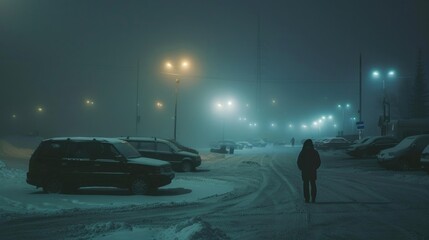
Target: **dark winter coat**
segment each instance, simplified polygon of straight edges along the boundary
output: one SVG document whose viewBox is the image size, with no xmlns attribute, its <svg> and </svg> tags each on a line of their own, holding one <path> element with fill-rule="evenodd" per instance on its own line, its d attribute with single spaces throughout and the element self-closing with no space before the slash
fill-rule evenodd
<svg viewBox="0 0 429 240">
<path fill-rule="evenodd" d="M 306 140 L 304 143 L 303 147 L 298 157 L 297 163 L 298 167 L 301 171 L 302 175 L 302 180 L 316 180 L 317 178 L 317 169 L 321 166 L 321 162 L 319 154 L 314 148 L 313 144 L 311 140 Z"/>
</svg>

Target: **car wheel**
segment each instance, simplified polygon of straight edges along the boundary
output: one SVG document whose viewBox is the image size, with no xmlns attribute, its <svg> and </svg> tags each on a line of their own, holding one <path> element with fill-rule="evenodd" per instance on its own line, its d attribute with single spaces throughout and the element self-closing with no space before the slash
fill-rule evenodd
<svg viewBox="0 0 429 240">
<path fill-rule="evenodd" d="M 190 172 L 194 169 L 193 168 L 192 164 L 188 161 L 184 161 L 182 164 L 182 168 L 181 168 L 183 172 Z"/>
<path fill-rule="evenodd" d="M 43 186 L 43 191 L 47 193 L 60 193 L 62 191 L 63 187 L 63 186 L 60 180 L 55 178 L 50 180 Z"/>
<path fill-rule="evenodd" d="M 143 178 L 137 178 L 133 180 L 130 187 L 131 192 L 136 195 L 142 195 L 147 194 L 150 188 L 149 186 Z"/>
</svg>

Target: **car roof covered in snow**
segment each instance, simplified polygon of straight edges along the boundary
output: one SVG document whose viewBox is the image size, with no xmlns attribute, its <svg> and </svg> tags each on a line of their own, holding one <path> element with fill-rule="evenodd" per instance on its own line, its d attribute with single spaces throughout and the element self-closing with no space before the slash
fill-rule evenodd
<svg viewBox="0 0 429 240">
<path fill-rule="evenodd" d="M 123 143 L 124 141 L 120 139 L 116 138 L 98 137 L 56 137 L 52 138 L 45 139 L 42 141 L 69 141 L 67 140 L 74 141 L 95 141 L 113 143 Z"/>
<path fill-rule="evenodd" d="M 119 137 L 119 139 L 127 141 L 129 140 L 142 141 L 155 141 L 172 142 L 168 140 L 163 138 L 151 137 L 132 137 L 128 136 L 126 137 Z"/>
</svg>

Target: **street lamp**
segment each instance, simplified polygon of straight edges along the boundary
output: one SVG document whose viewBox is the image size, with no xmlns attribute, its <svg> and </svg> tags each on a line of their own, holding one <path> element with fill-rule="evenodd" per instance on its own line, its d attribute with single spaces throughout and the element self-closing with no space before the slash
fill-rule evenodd
<svg viewBox="0 0 429 240">
<path fill-rule="evenodd" d="M 390 104 L 387 98 L 386 78 L 390 78 L 391 79 L 395 77 L 396 75 L 395 71 L 391 70 L 388 71 L 385 77 L 383 77 L 381 73 L 376 70 L 372 72 L 372 77 L 377 80 L 381 78 L 382 82 L 383 90 L 383 99 L 382 103 L 383 107 L 383 114 L 382 118 L 379 122 L 379 126 L 381 129 L 381 134 L 382 136 L 386 135 L 387 131 L 387 126 L 390 121 Z"/>
<path fill-rule="evenodd" d="M 40 125 L 41 119 L 40 119 L 43 114 L 45 110 L 42 106 L 37 106 L 35 110 L 36 110 L 35 128 L 35 133 L 38 137 L 40 133 L 40 129 L 38 128 L 42 127 Z"/>
<path fill-rule="evenodd" d="M 354 126 L 356 126 L 356 122 L 357 118 L 356 117 L 352 117 L 350 118 L 351 122 L 351 129 L 352 133 L 354 129 Z"/>
<path fill-rule="evenodd" d="M 176 87 L 175 90 L 175 100 L 174 121 L 174 135 L 173 139 L 176 140 L 177 126 L 177 115 L 178 97 L 179 85 L 180 81 L 179 77 L 182 72 L 190 68 L 190 63 L 186 60 L 184 60 L 179 63 L 174 64 L 173 62 L 166 62 L 165 65 L 165 69 L 167 70 L 167 74 L 175 76 Z"/>
<path fill-rule="evenodd" d="M 224 140 L 225 132 L 225 121 L 226 115 L 225 111 L 227 110 L 231 110 L 233 107 L 233 102 L 230 100 L 224 103 L 220 102 L 219 102 L 216 104 L 218 111 L 222 112 L 222 140 Z"/>
<path fill-rule="evenodd" d="M 155 105 L 157 109 L 162 109 L 164 105 L 163 104 L 161 101 L 156 101 Z"/>
<path fill-rule="evenodd" d="M 85 101 L 85 105 L 90 106 L 94 105 L 94 101 L 90 99 L 86 99 Z"/>
<path fill-rule="evenodd" d="M 350 108 L 350 104 L 347 104 L 343 105 L 339 104 L 337 105 L 338 109 L 342 110 L 343 117 L 342 128 L 341 135 L 344 135 L 345 121 L 345 110 Z"/>
</svg>

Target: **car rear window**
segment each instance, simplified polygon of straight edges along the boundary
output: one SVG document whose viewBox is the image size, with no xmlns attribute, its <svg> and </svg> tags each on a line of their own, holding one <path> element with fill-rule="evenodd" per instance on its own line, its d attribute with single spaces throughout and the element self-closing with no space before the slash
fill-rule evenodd
<svg viewBox="0 0 429 240">
<path fill-rule="evenodd" d="M 68 155 L 70 158 L 89 159 L 90 157 L 89 144 L 84 142 L 70 142 L 69 144 L 69 148 Z"/>
<path fill-rule="evenodd" d="M 160 152 L 171 152 L 171 149 L 169 145 L 165 143 L 159 142 L 158 141 L 157 147 L 157 151 Z"/>
<path fill-rule="evenodd" d="M 135 158 L 140 157 L 140 153 L 131 145 L 127 142 L 122 142 L 124 143 L 115 143 L 114 146 L 118 152 L 124 156 L 124 157 L 128 159 L 131 158 Z"/>
<path fill-rule="evenodd" d="M 139 145 L 138 150 L 144 150 L 155 151 L 156 147 L 155 149 L 155 142 L 153 141 L 141 141 Z"/>
<path fill-rule="evenodd" d="M 54 141 L 56 142 L 48 141 L 46 142 L 42 142 L 38 150 L 38 156 L 44 158 L 61 158 L 64 156 L 66 147 L 66 143 L 64 142 L 60 142 Z"/>
</svg>

